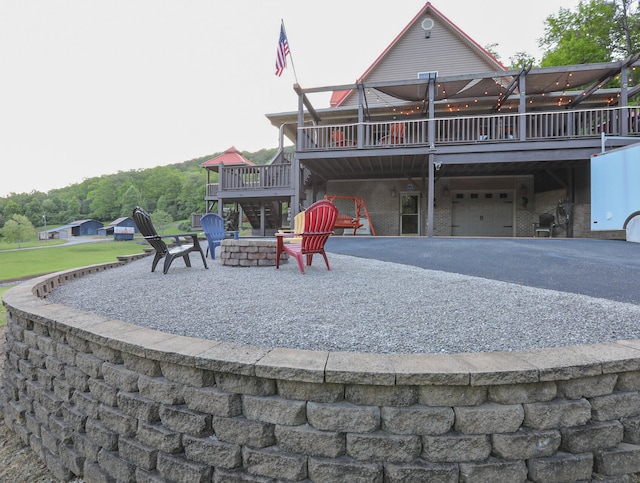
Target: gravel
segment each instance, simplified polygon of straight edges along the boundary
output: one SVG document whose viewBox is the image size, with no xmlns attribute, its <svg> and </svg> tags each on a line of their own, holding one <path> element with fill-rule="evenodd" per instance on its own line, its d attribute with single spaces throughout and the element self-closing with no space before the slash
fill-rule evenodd
<svg viewBox="0 0 640 483">
<path fill-rule="evenodd" d="M 445 353 L 511 351 L 640 338 L 640 306 L 581 295 L 528 287 L 492 280 L 343 255 L 329 254 L 332 271 L 327 271 L 320 256 L 302 276 L 293 260 L 277 269 L 273 267 L 248 268 L 222 266 L 218 260 L 208 260 L 211 269 L 204 270 L 200 259 L 193 256 L 191 269 L 176 259 L 167 275 L 163 275 L 160 268 L 154 273 L 150 272 L 151 259 L 142 259 L 118 268 L 87 276 L 56 288 L 48 297 L 49 301 L 173 334 L 254 345 L 269 348 L 280 347 L 329 351 L 388 353 Z"/>
</svg>

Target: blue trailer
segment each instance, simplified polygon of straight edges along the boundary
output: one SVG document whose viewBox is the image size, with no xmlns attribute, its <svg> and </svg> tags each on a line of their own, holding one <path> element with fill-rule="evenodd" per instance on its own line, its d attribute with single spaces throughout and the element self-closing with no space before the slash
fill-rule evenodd
<svg viewBox="0 0 640 483">
<path fill-rule="evenodd" d="M 640 143 L 597 154 L 591 156 L 591 231 L 614 230 L 626 230 L 627 241 L 640 242 Z"/>
</svg>

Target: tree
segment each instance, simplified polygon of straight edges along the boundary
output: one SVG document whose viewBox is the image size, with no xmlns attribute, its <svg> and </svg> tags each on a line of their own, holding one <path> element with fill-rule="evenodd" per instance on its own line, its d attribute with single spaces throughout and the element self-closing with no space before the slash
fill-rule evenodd
<svg viewBox="0 0 640 483">
<path fill-rule="evenodd" d="M 181 219 L 189 218 L 192 213 L 200 213 L 204 212 L 205 204 L 204 200 L 206 191 L 206 179 L 202 167 L 197 170 L 193 169 L 186 172 L 184 178 L 182 190 L 178 201 L 180 213 L 182 213 Z"/>
<path fill-rule="evenodd" d="M 159 167 L 150 171 L 147 176 L 142 185 L 141 194 L 150 203 L 149 210 L 155 211 L 157 208 L 157 203 L 161 196 L 166 200 L 174 203 L 179 197 L 182 185 L 182 172 L 172 167 Z"/>
<path fill-rule="evenodd" d="M 157 211 L 167 212 L 173 220 L 179 218 L 178 213 L 178 207 L 175 199 L 169 199 L 166 195 L 162 195 L 158 198 L 156 207 Z"/>
<path fill-rule="evenodd" d="M 60 221 L 65 220 L 69 221 L 81 219 L 81 213 L 82 203 L 76 196 L 72 196 L 64 202 L 66 209 L 57 214 Z"/>
<path fill-rule="evenodd" d="M 142 206 L 141 199 L 140 191 L 132 184 L 127 189 L 122 197 L 122 203 L 121 216 L 131 216 L 133 209 L 137 206 Z"/>
<path fill-rule="evenodd" d="M 587 63 L 609 62 L 620 56 L 622 52 L 628 52 L 631 48 L 620 43 L 625 36 L 621 28 L 624 19 L 636 19 L 630 17 L 629 0 L 608 1 L 604 0 L 591 0 L 587 2 L 580 1 L 575 12 L 561 7 L 558 14 L 547 17 L 544 36 L 539 42 L 540 47 L 546 51 L 541 62 L 542 67 L 549 66 L 567 65 Z M 627 8 L 623 13 L 620 8 Z M 623 6 L 618 6 L 621 1 Z"/>
<path fill-rule="evenodd" d="M 173 219 L 170 214 L 162 210 L 158 210 L 150 215 L 152 220 L 153 224 L 159 232 L 163 232 L 169 224 L 173 222 Z"/>
<path fill-rule="evenodd" d="M 11 199 L 6 203 L 4 210 L 3 209 L 3 214 L 6 219 L 10 219 L 14 214 L 20 214 L 22 210 L 20 206 L 15 200 Z"/>
<path fill-rule="evenodd" d="M 120 200 L 117 194 L 118 190 L 118 183 L 114 183 L 114 180 L 104 176 L 96 180 L 88 195 L 91 200 L 91 217 L 100 220 L 113 220 L 120 216 L 121 210 Z"/>
<path fill-rule="evenodd" d="M 636 0 L 620 0 L 618 7 L 618 11 L 615 20 L 619 28 L 619 39 L 617 43 L 617 49 L 620 56 L 627 57 L 634 55 L 640 51 L 640 2 L 638 2 L 636 11 L 632 13 L 632 5 Z M 629 78 L 632 85 L 635 85 L 635 79 L 634 70 L 630 68 L 630 73 Z"/>
<path fill-rule="evenodd" d="M 0 231 L 2 235 L 7 243 L 18 243 L 18 247 L 20 248 L 20 243 L 29 239 L 34 236 L 34 226 L 25 215 L 14 214 L 5 224 L 3 228 Z"/>
<path fill-rule="evenodd" d="M 501 60 L 500 56 L 497 51 L 498 45 L 500 44 L 496 43 L 492 43 L 484 46 L 484 49 L 489 53 L 499 62 L 501 62 Z"/>
<path fill-rule="evenodd" d="M 517 52 L 514 56 L 509 58 L 510 69 L 515 70 L 521 69 L 525 67 L 531 66 L 536 67 L 536 59 L 531 55 L 526 52 Z"/>
</svg>

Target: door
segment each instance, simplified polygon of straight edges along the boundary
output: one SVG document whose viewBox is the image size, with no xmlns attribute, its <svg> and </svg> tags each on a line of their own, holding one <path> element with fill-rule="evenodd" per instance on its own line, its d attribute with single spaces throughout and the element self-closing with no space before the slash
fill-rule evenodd
<svg viewBox="0 0 640 483">
<path fill-rule="evenodd" d="M 513 195 L 510 191 L 466 191 L 462 192 L 452 192 L 452 236 L 486 236 L 507 237 L 514 236 L 513 223 L 514 218 Z"/>
<path fill-rule="evenodd" d="M 403 193 L 400 197 L 401 206 L 400 209 L 400 231 L 401 235 L 419 235 L 420 197 L 420 193 Z"/>
</svg>

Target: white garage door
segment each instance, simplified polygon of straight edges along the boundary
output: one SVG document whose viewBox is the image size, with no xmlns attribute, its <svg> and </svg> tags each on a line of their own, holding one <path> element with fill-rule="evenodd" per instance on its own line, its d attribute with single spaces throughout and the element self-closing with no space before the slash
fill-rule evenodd
<svg viewBox="0 0 640 483">
<path fill-rule="evenodd" d="M 513 225 L 514 221 L 513 194 L 507 191 L 461 191 L 452 193 L 452 236 L 488 236 L 505 237 L 514 236 Z"/>
</svg>

